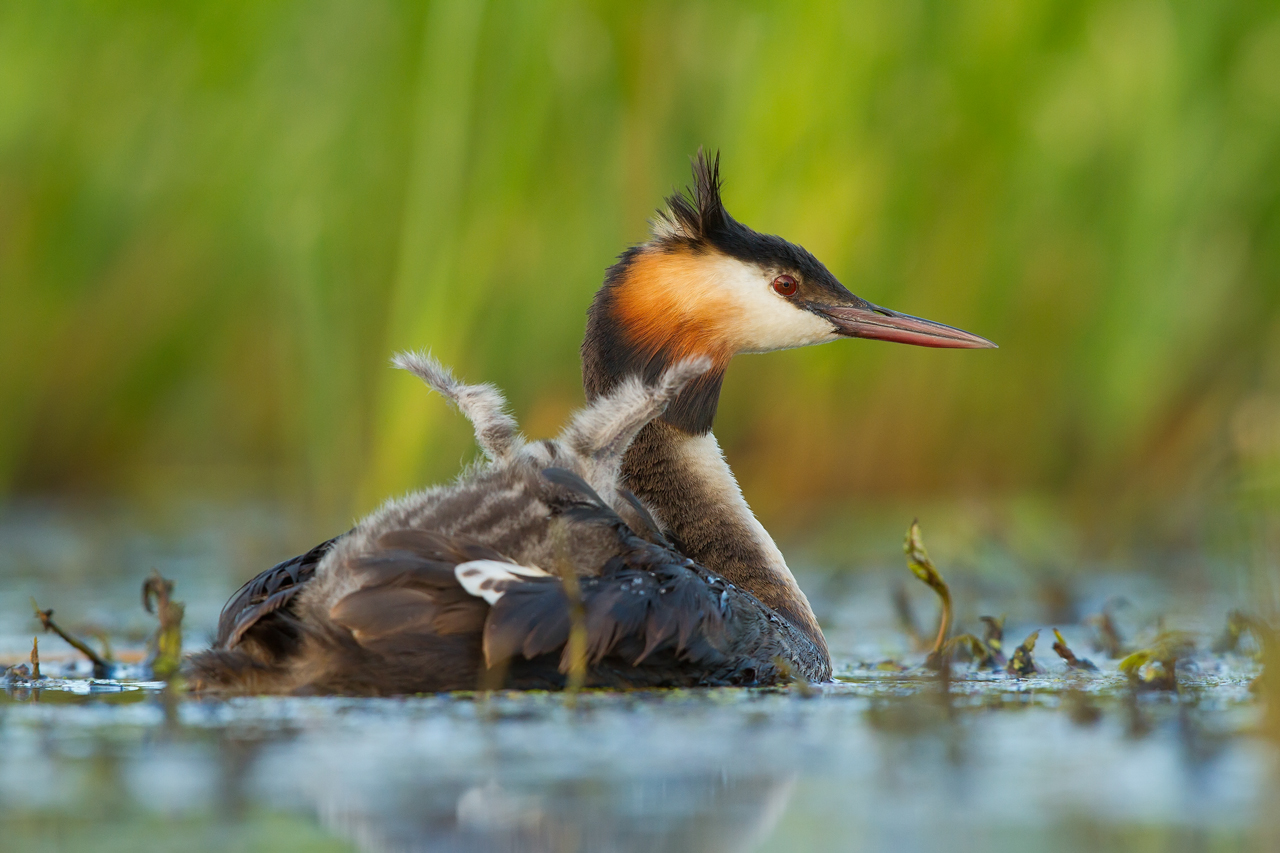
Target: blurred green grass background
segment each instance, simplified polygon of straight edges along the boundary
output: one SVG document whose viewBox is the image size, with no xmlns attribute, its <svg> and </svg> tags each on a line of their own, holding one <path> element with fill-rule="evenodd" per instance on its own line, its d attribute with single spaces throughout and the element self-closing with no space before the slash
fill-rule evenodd
<svg viewBox="0 0 1280 853">
<path fill-rule="evenodd" d="M 765 524 L 786 536 L 850 510 L 943 501 L 1050 501 L 1087 526 L 1149 528 L 1175 538 L 1197 528 L 1211 505 L 1274 506 L 1280 473 L 1280 8 L 1273 2 L 647 2 L 10 2 L 0 2 L 0 496 L 268 495 L 307 509 L 323 529 L 395 492 L 450 476 L 471 452 L 466 424 L 386 360 L 398 348 L 427 347 L 470 379 L 497 381 L 531 434 L 549 435 L 581 399 L 577 349 L 589 300 L 616 254 L 646 236 L 646 221 L 665 193 L 687 181 L 689 155 L 700 145 L 722 150 L 726 205 L 741 221 L 806 245 L 853 291 L 880 304 L 969 329 L 999 342 L 999 352 L 940 352 L 859 341 L 737 360 L 729 374 L 717 432 Z"/>
</svg>

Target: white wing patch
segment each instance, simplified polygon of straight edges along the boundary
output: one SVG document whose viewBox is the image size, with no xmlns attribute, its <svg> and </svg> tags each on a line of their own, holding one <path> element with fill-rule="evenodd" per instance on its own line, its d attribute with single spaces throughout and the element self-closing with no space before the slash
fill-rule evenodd
<svg viewBox="0 0 1280 853">
<path fill-rule="evenodd" d="M 476 560 L 458 564 L 455 568 L 455 575 L 459 583 L 470 595 L 483 598 L 492 606 L 503 596 L 505 589 L 496 588 L 500 583 L 515 582 L 523 578 L 540 578 L 551 577 L 548 573 L 536 567 L 529 567 L 493 560 Z"/>
</svg>

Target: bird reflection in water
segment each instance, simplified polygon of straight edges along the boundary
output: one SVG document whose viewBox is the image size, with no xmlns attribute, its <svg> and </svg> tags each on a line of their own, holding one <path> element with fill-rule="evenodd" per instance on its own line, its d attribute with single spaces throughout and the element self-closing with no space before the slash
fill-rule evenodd
<svg viewBox="0 0 1280 853">
<path fill-rule="evenodd" d="M 466 851 L 477 850 L 562 851 L 604 851 L 695 850 L 728 853 L 752 850 L 771 835 L 791 798 L 797 774 L 787 771 L 746 776 L 725 773 L 663 776 L 626 781 L 580 778 L 552 783 L 493 779 L 471 783 L 430 779 L 429 773 L 388 798 L 330 800 L 321 811 L 321 820 L 329 830 L 352 841 L 362 851 Z"/>
</svg>

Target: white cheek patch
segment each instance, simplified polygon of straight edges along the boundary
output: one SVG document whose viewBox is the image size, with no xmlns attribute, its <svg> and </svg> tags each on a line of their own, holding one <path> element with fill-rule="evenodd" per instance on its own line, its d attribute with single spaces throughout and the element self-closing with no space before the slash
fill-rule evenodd
<svg viewBox="0 0 1280 853">
<path fill-rule="evenodd" d="M 507 583 L 518 582 L 523 578 L 545 578 L 551 576 L 541 569 L 493 560 L 476 560 L 458 564 L 455 568 L 455 575 L 460 585 L 472 596 L 482 598 L 492 606 L 503 596 Z"/>
<path fill-rule="evenodd" d="M 714 275 L 710 276 L 712 286 L 720 288 L 735 312 L 726 325 L 736 352 L 765 352 L 807 346 L 831 341 L 839 337 L 830 321 L 795 305 L 774 291 L 771 284 L 773 276 L 755 265 L 723 256 L 717 261 Z"/>
</svg>

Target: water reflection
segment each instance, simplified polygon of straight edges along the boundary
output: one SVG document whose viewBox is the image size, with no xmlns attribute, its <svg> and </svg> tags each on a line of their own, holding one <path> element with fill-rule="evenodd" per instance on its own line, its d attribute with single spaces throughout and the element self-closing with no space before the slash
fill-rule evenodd
<svg viewBox="0 0 1280 853">
<path fill-rule="evenodd" d="M 576 850 L 936 849 L 940 844 L 963 850 L 978 838 L 989 849 L 1006 849 L 1010 837 L 1054 850 L 1080 826 L 1106 839 L 1125 839 L 1134 825 L 1242 841 L 1254 837 L 1273 797 L 1269 748 L 1247 736 L 1250 707 L 1216 698 L 1191 705 L 1164 697 L 1138 697 L 1146 733 L 1134 738 L 1123 699 L 1102 697 L 1102 720 L 1080 725 L 1057 705 L 1061 698 L 992 681 L 984 694 L 960 695 L 949 712 L 929 687 L 888 681 L 831 688 L 818 698 L 733 690 L 667 694 L 593 695 L 572 711 L 555 695 L 503 695 L 487 703 L 448 696 L 399 700 L 269 699 L 181 703 L 171 726 L 160 695 L 124 701 L 101 694 L 50 704 L 54 691 L 7 699 L 0 714 L 0 825 L 9 840 L 39 841 L 52 820 L 65 832 L 92 827 L 129 836 L 145 827 L 156 844 L 221 829 L 255 839 L 270 831 L 365 851 Z M 12 849 L 79 849 L 68 845 Z"/>
<path fill-rule="evenodd" d="M 746 732 L 731 709 L 718 734 L 710 733 L 699 710 L 672 708 L 690 728 L 654 719 L 665 700 L 608 697 L 587 711 L 566 711 L 557 696 L 524 700 L 513 695 L 496 701 L 497 709 L 459 703 L 408 702 L 388 714 L 367 706 L 349 711 L 350 726 L 336 739 L 312 730 L 263 750 L 253 776 L 254 787 L 284 808 L 313 808 L 323 824 L 362 850 L 429 851 L 464 850 L 751 850 L 768 837 L 786 809 L 799 772 L 790 761 L 762 761 L 734 745 Z M 725 712 L 723 700 L 706 710 Z M 685 700 L 703 707 L 706 697 Z M 315 768 L 299 779 L 300 766 Z"/>
<path fill-rule="evenodd" d="M 752 850 L 771 834 L 790 799 L 796 777 L 794 773 L 740 777 L 713 773 L 627 781 L 593 778 L 537 784 L 515 782 L 505 785 L 494 778 L 469 786 L 457 781 L 440 783 L 424 777 L 398 791 L 390 799 L 355 798 L 329 801 L 319 812 L 323 823 L 365 851 L 438 851 L 503 849 L 527 851 L 590 851 L 697 850 L 730 852 Z"/>
</svg>

